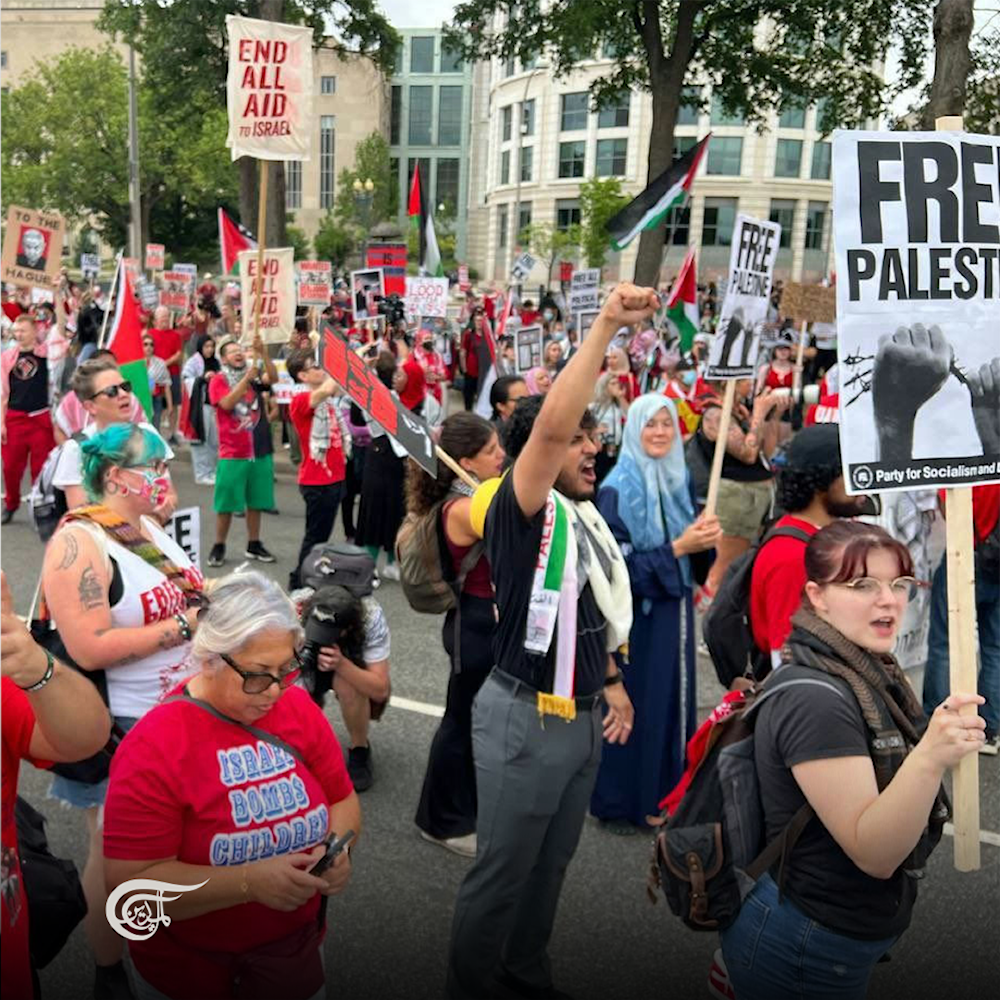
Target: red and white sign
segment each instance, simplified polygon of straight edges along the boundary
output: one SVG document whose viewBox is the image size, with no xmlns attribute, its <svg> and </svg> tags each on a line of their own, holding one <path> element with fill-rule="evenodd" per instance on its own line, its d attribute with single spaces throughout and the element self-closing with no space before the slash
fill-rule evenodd
<svg viewBox="0 0 1000 1000">
<path fill-rule="evenodd" d="M 298 304 L 304 306 L 319 306 L 324 308 L 330 304 L 332 289 L 332 263 L 327 261 L 300 261 L 298 265 L 299 273 L 298 296 Z"/>
<path fill-rule="evenodd" d="M 122 260 L 122 266 L 128 273 L 132 280 L 133 284 L 140 275 L 140 270 L 139 261 L 137 258 L 125 257 Z"/>
<path fill-rule="evenodd" d="M 435 277 L 416 277 L 406 276 L 404 303 L 407 315 L 421 317 L 447 317 L 448 279 Z"/>
<path fill-rule="evenodd" d="M 290 26 L 284 23 L 226 15 L 229 49 L 227 96 L 229 127 L 226 144 L 231 150 L 233 160 L 245 155 L 268 160 L 309 160 L 311 152 L 311 139 L 315 126 L 312 109 L 313 65 L 311 28 Z"/>
<path fill-rule="evenodd" d="M 184 310 L 188 308 L 193 290 L 193 283 L 189 274 L 182 271 L 164 271 L 162 278 L 162 285 L 159 296 L 160 305 L 173 309 Z"/>
<path fill-rule="evenodd" d="M 574 267 L 572 262 L 566 261 L 562 261 L 560 264 L 559 279 L 561 283 L 567 283 L 571 281 L 573 277 Z"/>
<path fill-rule="evenodd" d="M 262 297 L 260 315 L 260 333 L 264 343 L 281 342 L 289 337 L 294 326 L 296 299 L 293 248 L 269 249 L 264 250 L 262 272 L 258 273 L 258 251 L 245 251 L 238 256 L 241 284 L 241 296 L 244 338 L 249 339 L 253 336 L 258 280 Z"/>
<path fill-rule="evenodd" d="M 145 249 L 145 266 L 146 270 L 163 270 L 165 265 L 165 246 L 161 244 L 147 243 Z"/>
<path fill-rule="evenodd" d="M 471 286 L 469 275 L 469 269 L 467 265 L 463 264 L 458 266 L 458 281 L 460 290 L 464 292 L 470 290 Z"/>
</svg>

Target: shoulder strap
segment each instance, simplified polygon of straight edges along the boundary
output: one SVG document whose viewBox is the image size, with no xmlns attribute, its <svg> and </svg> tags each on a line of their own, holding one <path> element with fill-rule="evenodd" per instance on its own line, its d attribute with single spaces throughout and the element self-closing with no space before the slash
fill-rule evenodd
<svg viewBox="0 0 1000 1000">
<path fill-rule="evenodd" d="M 165 704 L 177 702 L 183 702 L 195 705 L 220 720 L 239 727 L 259 739 L 271 745 L 279 747 L 301 763 L 305 763 L 301 753 L 288 743 L 271 733 L 252 725 L 242 723 L 224 714 L 205 701 L 191 696 L 185 686 L 184 694 L 165 699 L 162 703 Z"/>
<path fill-rule="evenodd" d="M 812 536 L 803 530 L 794 526 L 788 525 L 771 528 L 766 532 L 761 541 L 759 548 L 761 548 L 768 542 L 774 538 L 779 537 L 785 537 L 794 538 L 807 544 Z"/>
</svg>

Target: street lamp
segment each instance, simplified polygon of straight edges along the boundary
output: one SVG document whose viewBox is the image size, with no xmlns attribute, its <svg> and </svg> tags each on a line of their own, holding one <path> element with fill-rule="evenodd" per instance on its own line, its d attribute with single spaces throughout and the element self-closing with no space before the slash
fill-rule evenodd
<svg viewBox="0 0 1000 1000">
<path fill-rule="evenodd" d="M 356 207 L 363 230 L 362 259 L 361 268 L 367 267 L 367 245 L 371 221 L 371 215 L 375 185 L 371 178 L 367 178 L 363 183 L 360 178 L 356 178 L 353 183 L 352 188 Z"/>
</svg>

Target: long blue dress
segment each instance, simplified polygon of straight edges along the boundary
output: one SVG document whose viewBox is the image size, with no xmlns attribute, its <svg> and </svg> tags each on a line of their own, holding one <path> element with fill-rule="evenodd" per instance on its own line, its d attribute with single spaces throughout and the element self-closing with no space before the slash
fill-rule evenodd
<svg viewBox="0 0 1000 1000">
<path fill-rule="evenodd" d="M 602 820 L 627 820 L 643 827 L 647 816 L 657 816 L 659 801 L 672 789 L 683 773 L 685 746 L 696 727 L 694 618 L 690 587 L 685 587 L 669 539 L 657 550 L 633 552 L 627 528 L 618 513 L 618 491 L 612 487 L 602 487 L 597 496 L 596 505 L 622 547 L 630 577 L 634 619 L 629 642 L 629 663 L 619 663 L 635 713 L 634 728 L 626 745 L 604 743 L 600 768 L 591 803 L 591 814 Z"/>
</svg>

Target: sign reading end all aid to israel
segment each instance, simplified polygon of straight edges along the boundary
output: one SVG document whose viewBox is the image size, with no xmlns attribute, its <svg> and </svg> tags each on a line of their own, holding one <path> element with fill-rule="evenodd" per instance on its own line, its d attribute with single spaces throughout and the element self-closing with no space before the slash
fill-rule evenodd
<svg viewBox="0 0 1000 1000">
<path fill-rule="evenodd" d="M 230 15 L 226 17 L 229 43 L 227 98 L 229 129 L 226 142 L 234 160 L 244 155 L 269 160 L 309 160 L 311 151 L 313 66 L 311 29 L 275 22 Z"/>
</svg>

